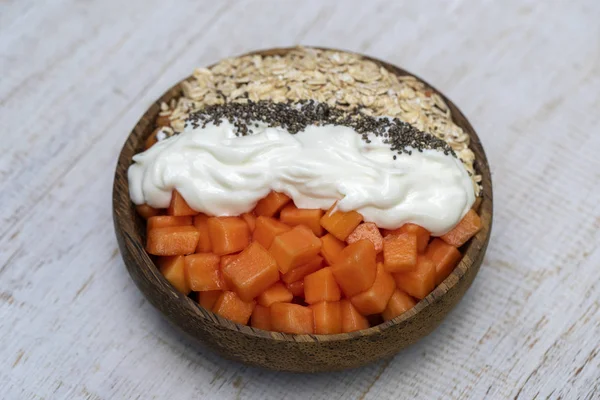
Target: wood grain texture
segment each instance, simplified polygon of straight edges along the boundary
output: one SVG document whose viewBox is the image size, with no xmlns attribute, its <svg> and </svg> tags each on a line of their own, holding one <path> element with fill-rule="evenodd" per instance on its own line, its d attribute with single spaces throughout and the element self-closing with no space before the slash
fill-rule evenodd
<svg viewBox="0 0 600 400">
<path fill-rule="evenodd" d="M 600 122 L 600 5 L 594 0 L 572 2 L 557 0 L 542 6 L 537 1 L 473 2 L 462 0 L 441 3 L 400 1 L 338 2 L 304 1 L 301 7 L 290 1 L 161 2 L 154 0 L 39 1 L 0 1 L 0 129 L 0 222 L 0 394 L 9 399 L 73 398 L 102 399 L 169 398 L 270 399 L 493 398 L 595 399 L 599 397 L 600 266 L 600 137 L 597 133 Z M 211 352 L 191 346 L 148 304 L 129 279 L 118 253 L 111 218 L 111 188 L 116 158 L 130 129 L 159 95 L 198 65 L 207 65 L 229 55 L 262 48 L 287 46 L 298 43 L 350 49 L 401 65 L 425 78 L 459 105 L 481 135 L 494 175 L 494 232 L 478 277 L 459 305 L 432 334 L 391 359 L 352 371 L 315 375 L 295 375 L 254 369 L 222 359 Z"/>
<path fill-rule="evenodd" d="M 412 309 L 398 317 L 369 329 L 356 332 L 333 335 L 292 335 L 265 331 L 234 323 L 204 309 L 188 297 L 176 291 L 162 276 L 144 249 L 146 227 L 144 221 L 138 216 L 130 199 L 127 171 L 135 154 L 144 150 L 147 139 L 156 130 L 159 106 L 163 102 L 168 103 L 182 95 L 181 85 L 177 84 L 162 96 L 146 111 L 129 136 L 120 154 L 116 169 L 113 190 L 113 217 L 119 248 L 131 277 L 149 301 L 166 316 L 168 320 L 192 338 L 209 346 L 225 357 L 252 365 L 279 371 L 300 372 L 318 372 L 340 370 L 362 366 L 390 356 L 432 332 L 463 296 L 472 283 L 481 265 L 488 243 L 492 226 L 493 201 L 491 176 L 486 156 L 479 139 L 468 120 L 453 103 L 434 88 L 430 88 L 442 96 L 448 105 L 454 120 L 471 138 L 471 147 L 476 157 L 475 171 L 482 176 L 481 202 L 478 210 L 483 225 L 481 231 L 463 247 L 464 257 L 449 277 Z M 379 60 L 366 57 L 391 72 L 400 76 L 411 75 L 406 71 Z M 259 51 L 251 53 L 263 56 L 284 55 L 289 49 L 279 48 Z"/>
</svg>

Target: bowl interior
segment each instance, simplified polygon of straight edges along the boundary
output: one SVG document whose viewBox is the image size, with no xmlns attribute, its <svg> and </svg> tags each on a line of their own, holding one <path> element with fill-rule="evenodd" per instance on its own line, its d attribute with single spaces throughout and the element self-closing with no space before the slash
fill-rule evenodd
<svg viewBox="0 0 600 400">
<path fill-rule="evenodd" d="M 366 336 L 383 331 L 392 326 L 409 324 L 412 319 L 437 302 L 442 301 L 446 293 L 459 283 L 470 269 L 478 268 L 488 243 L 492 222 L 492 192 L 491 177 L 486 157 L 479 138 L 467 119 L 453 103 L 433 87 L 417 77 L 443 98 L 451 111 L 454 122 L 470 136 L 470 146 L 476 157 L 475 168 L 482 177 L 481 203 L 478 209 L 484 228 L 462 248 L 463 259 L 447 279 L 433 290 L 429 295 L 410 310 L 391 320 L 365 330 L 349 333 L 326 335 L 294 335 L 265 331 L 238 324 L 223 318 L 201 307 L 193 300 L 175 290 L 159 272 L 150 256 L 144 251 L 145 235 L 144 221 L 138 216 L 130 199 L 127 177 L 127 169 L 131 163 L 133 155 L 143 150 L 145 140 L 155 128 L 154 123 L 160 110 L 159 104 L 178 97 L 182 94 L 179 82 L 170 89 L 148 109 L 130 134 L 121 152 L 116 170 L 113 191 L 113 217 L 123 256 L 129 271 L 136 283 L 145 294 L 149 292 L 156 293 L 156 297 L 147 295 L 150 302 L 166 314 L 173 313 L 178 316 L 170 319 L 187 330 L 194 329 L 194 324 L 216 324 L 223 329 L 234 330 L 248 336 L 259 337 L 279 341 L 304 342 L 318 342 L 341 341 Z M 362 56 L 401 76 L 413 75 L 402 69 L 379 60 Z M 248 53 L 262 55 L 283 55 L 291 48 L 279 48 Z"/>
</svg>

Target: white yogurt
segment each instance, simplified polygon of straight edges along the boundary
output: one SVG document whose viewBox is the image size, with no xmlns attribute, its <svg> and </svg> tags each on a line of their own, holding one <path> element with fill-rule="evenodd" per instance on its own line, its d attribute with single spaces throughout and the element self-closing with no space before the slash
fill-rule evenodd
<svg viewBox="0 0 600 400">
<path fill-rule="evenodd" d="M 442 235 L 454 227 L 471 207 L 475 198 L 471 180 L 461 162 L 456 158 L 437 150 L 413 151 L 412 155 L 395 153 L 375 135 L 369 135 L 370 143 L 366 143 L 351 127 L 330 125 L 310 126 L 295 135 L 281 128 L 272 128 L 262 125 L 254 129 L 255 135 L 236 137 L 232 123 L 224 121 L 218 126 L 209 123 L 205 128 L 188 129 L 182 133 L 159 142 L 145 152 L 135 155 L 128 172 L 131 199 L 136 204 L 146 203 L 153 207 L 162 208 L 169 206 L 172 190 L 177 189 L 191 207 L 209 215 L 223 216 L 236 215 L 252 210 L 257 202 L 272 190 L 288 194 L 298 207 L 328 209 L 336 200 L 341 211 L 356 210 L 364 216 L 365 221 L 373 222 L 381 228 L 394 229 L 408 222 L 423 226 L 435 235 Z"/>
</svg>

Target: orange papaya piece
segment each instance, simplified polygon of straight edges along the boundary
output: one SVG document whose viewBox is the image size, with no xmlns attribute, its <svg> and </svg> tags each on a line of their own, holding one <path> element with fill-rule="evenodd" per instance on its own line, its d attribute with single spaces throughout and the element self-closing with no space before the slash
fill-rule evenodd
<svg viewBox="0 0 600 400">
<path fill-rule="evenodd" d="M 227 265 L 236 258 L 239 254 L 239 253 L 235 254 L 232 254 L 221 256 L 220 262 L 220 266 L 221 272 L 223 272 L 226 266 Z M 231 282 L 226 275 L 222 273 L 222 275 L 224 281 L 227 288 L 232 288 L 232 284 Z"/>
<path fill-rule="evenodd" d="M 160 214 L 160 210 L 149 206 L 149 205 L 146 204 L 136 205 L 136 212 L 143 218 L 147 220 L 152 217 L 156 216 Z"/>
<path fill-rule="evenodd" d="M 266 197 L 258 201 L 256 207 L 255 205 L 254 214 L 258 216 L 274 217 L 285 205 L 291 201 L 291 198 L 284 194 L 279 192 L 271 191 Z"/>
<path fill-rule="evenodd" d="M 167 209 L 167 214 L 173 216 L 193 216 L 199 213 L 191 208 L 185 200 L 177 190 L 174 190 L 171 199 L 169 207 Z"/>
<path fill-rule="evenodd" d="M 227 255 L 221 256 L 220 265 L 221 269 L 225 268 L 226 264 L 227 265 L 236 258 L 239 254 L 231 254 Z"/>
<path fill-rule="evenodd" d="M 320 238 L 321 240 L 321 254 L 326 261 L 328 265 L 332 265 L 337 261 L 340 254 L 346 245 L 344 242 L 338 239 L 334 236 L 329 233 Z"/>
<path fill-rule="evenodd" d="M 199 214 L 193 217 L 193 224 L 197 229 L 200 233 L 200 236 L 196 251 L 196 252 L 201 253 L 212 252 L 212 248 L 209 231 L 208 225 L 208 221 L 209 217 L 204 214 Z"/>
<path fill-rule="evenodd" d="M 258 242 L 253 242 L 222 269 L 226 281 L 244 301 L 250 301 L 279 280 L 279 272 L 275 260 L 268 251 L 263 248 Z"/>
<path fill-rule="evenodd" d="M 212 291 L 204 291 L 198 293 L 198 298 L 199 305 L 208 310 L 212 310 L 216 302 L 220 296 L 224 292 L 220 290 L 214 290 Z"/>
<path fill-rule="evenodd" d="M 167 257 L 159 257 L 157 260 L 157 265 L 160 271 L 167 280 L 180 292 L 186 295 L 191 291 L 185 276 L 185 267 L 184 256 L 171 256 Z"/>
<path fill-rule="evenodd" d="M 161 131 L 161 127 L 158 127 L 151 133 L 145 141 L 144 150 L 147 150 L 152 147 L 152 146 L 158 142 L 157 134 Z"/>
<path fill-rule="evenodd" d="M 269 249 L 275 237 L 287 231 L 291 230 L 291 227 L 273 218 L 261 216 L 256 218 L 255 228 L 253 235 L 253 240 L 259 242 L 264 248 Z"/>
<path fill-rule="evenodd" d="M 396 289 L 390 298 L 386 307 L 382 314 L 383 319 L 387 321 L 396 317 L 402 314 L 410 309 L 416 305 L 415 300 L 410 296 L 404 292 L 398 289 Z"/>
<path fill-rule="evenodd" d="M 338 262 L 331 266 L 332 271 L 336 281 L 344 294 L 348 297 L 353 296 L 370 288 L 374 283 L 377 271 L 376 262 L 376 254 L 373 244 L 368 240 L 361 240 L 349 245 L 341 252 Z"/>
<path fill-rule="evenodd" d="M 345 241 L 346 239 L 352 232 L 363 220 L 363 216 L 355 211 L 344 212 L 339 210 L 335 211 L 336 203 L 326 212 L 324 214 L 320 222 L 322 227 L 341 241 Z"/>
<path fill-rule="evenodd" d="M 416 298 L 421 299 L 425 297 L 435 288 L 436 274 L 436 268 L 434 263 L 424 256 L 420 255 L 417 258 L 417 265 L 414 270 L 407 272 L 393 274 L 395 279 L 397 288 Z"/>
<path fill-rule="evenodd" d="M 271 330 L 271 325 L 270 321 L 271 319 L 270 312 L 270 308 L 257 304 L 252 312 L 250 325 L 254 328 L 265 330 Z"/>
<path fill-rule="evenodd" d="M 250 233 L 247 225 L 245 221 L 238 217 L 210 217 L 207 222 L 212 252 L 218 255 L 224 255 L 238 252 L 247 247 L 250 242 Z"/>
<path fill-rule="evenodd" d="M 387 271 L 392 273 L 409 271 L 414 269 L 416 267 L 417 259 L 417 236 L 412 233 L 404 233 L 397 235 L 392 235 L 385 237 L 383 245 L 384 266 Z"/>
<path fill-rule="evenodd" d="M 436 285 L 438 285 L 449 276 L 460 261 L 462 257 L 462 255 L 458 249 L 438 238 L 435 238 L 428 246 L 425 252 L 425 256 L 431 260 L 436 265 Z"/>
<path fill-rule="evenodd" d="M 173 227 L 156 228 L 149 231 L 147 235 L 146 251 L 150 254 L 162 256 L 185 255 L 194 253 L 199 239 L 199 233 L 195 227 L 191 226 L 171 226 Z"/>
<path fill-rule="evenodd" d="M 252 314 L 255 305 L 255 301 L 243 301 L 235 292 L 225 291 L 219 297 L 213 307 L 213 312 L 227 319 L 240 324 L 247 324 Z"/>
<path fill-rule="evenodd" d="M 268 288 L 258 295 L 257 299 L 257 303 L 264 307 L 268 307 L 277 302 L 291 302 L 293 298 L 293 295 L 289 289 L 280 282 L 278 282 Z"/>
<path fill-rule="evenodd" d="M 347 298 L 340 301 L 340 305 L 342 317 L 342 332 L 346 333 L 361 330 L 366 329 L 370 327 L 368 320 L 362 315 L 358 311 Z"/>
<path fill-rule="evenodd" d="M 315 258 L 307 263 L 295 268 L 287 273 L 282 275 L 281 279 L 284 283 L 289 284 L 304 279 L 304 277 L 322 268 L 323 262 L 323 258 L 317 255 Z"/>
<path fill-rule="evenodd" d="M 160 228 L 176 226 L 187 226 L 192 225 L 192 217 L 188 216 L 174 217 L 176 216 L 154 216 L 147 219 L 147 232 L 155 228 Z"/>
<path fill-rule="evenodd" d="M 283 274 L 312 260 L 318 255 L 321 247 L 321 242 L 310 229 L 302 225 L 295 227 L 291 230 L 283 233 L 275 237 L 269 249 L 269 251 L 276 261 L 280 271 Z"/>
<path fill-rule="evenodd" d="M 387 304 L 395 289 L 396 285 L 394 278 L 390 273 L 385 270 L 382 264 L 378 264 L 376 277 L 372 286 L 367 290 L 351 297 L 350 300 L 356 309 L 363 315 L 369 315 L 381 313 L 386 308 Z"/>
<path fill-rule="evenodd" d="M 247 224 L 251 233 L 254 232 L 256 223 L 256 216 L 251 212 L 247 213 L 245 213 L 241 215 L 242 218 Z"/>
<path fill-rule="evenodd" d="M 347 237 L 346 241 L 349 245 L 360 240 L 365 239 L 369 240 L 373 243 L 376 253 L 380 253 L 383 249 L 383 239 L 378 227 L 374 223 L 369 222 L 365 223 L 362 223 L 356 227 L 352 233 Z"/>
<path fill-rule="evenodd" d="M 314 333 L 319 334 L 336 334 L 342 332 L 342 316 L 341 305 L 339 301 L 327 302 L 329 301 L 323 301 L 321 302 L 309 305 L 313 312 L 314 328 Z"/>
<path fill-rule="evenodd" d="M 330 267 L 326 267 L 304 277 L 304 296 L 306 303 L 311 304 L 317 303 L 323 301 L 339 301 L 341 298 L 341 292 Z"/>
<path fill-rule="evenodd" d="M 424 228 L 416 224 L 406 223 L 399 228 L 394 230 L 383 230 L 383 236 L 386 237 L 392 235 L 399 235 L 405 233 L 411 233 L 417 235 L 417 249 L 418 253 L 422 254 L 427 246 L 429 242 L 430 236 L 430 232 Z"/>
<path fill-rule="evenodd" d="M 481 220 L 478 214 L 472 209 L 470 209 L 458 224 L 450 231 L 440 237 L 445 242 L 455 247 L 460 247 L 468 241 L 472 237 L 481 230 L 482 226 Z"/>
<path fill-rule="evenodd" d="M 314 324 L 313 311 L 308 307 L 290 303 L 275 303 L 270 307 L 271 321 L 271 329 L 274 331 L 293 334 L 310 334 L 314 332 Z"/>
<path fill-rule="evenodd" d="M 220 266 L 220 257 L 211 253 L 196 253 L 185 257 L 185 268 L 187 281 L 192 291 L 203 291 L 224 290 L 227 288 L 222 276 Z"/>
<path fill-rule="evenodd" d="M 299 280 L 288 284 L 286 284 L 286 286 L 291 293 L 292 293 L 294 297 L 304 297 L 304 282 L 303 280 Z"/>
<path fill-rule="evenodd" d="M 290 226 L 304 225 L 312 230 L 315 235 L 319 237 L 323 235 L 324 231 L 320 223 L 321 218 L 323 215 L 323 210 L 319 209 L 299 209 L 293 204 L 288 204 L 280 211 L 280 221 Z"/>
</svg>

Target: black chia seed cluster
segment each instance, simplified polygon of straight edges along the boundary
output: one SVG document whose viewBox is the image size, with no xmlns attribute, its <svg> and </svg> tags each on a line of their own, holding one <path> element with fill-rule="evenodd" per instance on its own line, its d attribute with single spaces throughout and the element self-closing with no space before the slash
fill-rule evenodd
<svg viewBox="0 0 600 400">
<path fill-rule="evenodd" d="M 375 118 L 364 114 L 359 111 L 348 112 L 311 100 L 305 100 L 296 102 L 278 103 L 267 101 L 240 103 L 229 103 L 209 106 L 190 115 L 186 122 L 186 126 L 194 128 L 203 127 L 210 123 L 220 125 L 223 120 L 227 120 L 234 124 L 236 136 L 253 135 L 252 127 L 257 127 L 256 122 L 261 122 L 270 127 L 282 127 L 292 134 L 302 131 L 308 126 L 338 125 L 350 127 L 358 133 L 366 143 L 371 143 L 368 134 L 372 134 L 378 137 L 383 137 L 383 142 L 390 145 L 390 149 L 398 153 L 412 154 L 412 150 L 422 151 L 428 149 L 442 151 L 446 155 L 451 154 L 456 157 L 455 153 L 446 142 L 430 134 L 420 131 L 411 125 L 396 118 Z"/>
</svg>

